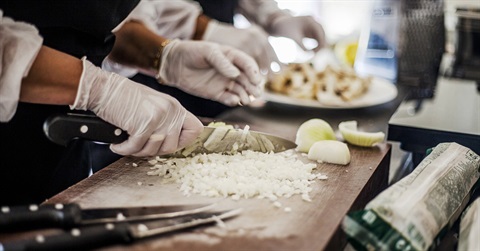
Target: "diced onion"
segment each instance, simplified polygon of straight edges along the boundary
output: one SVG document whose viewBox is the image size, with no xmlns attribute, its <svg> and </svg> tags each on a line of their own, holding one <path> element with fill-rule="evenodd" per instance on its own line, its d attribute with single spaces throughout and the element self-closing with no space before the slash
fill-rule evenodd
<svg viewBox="0 0 480 251">
<path fill-rule="evenodd" d="M 300 194 L 303 200 L 310 201 L 309 193 L 312 189 L 309 185 L 315 180 L 325 176 L 312 171 L 318 166 L 313 162 L 304 163 L 291 150 L 279 153 L 264 153 L 247 150 L 230 155 L 224 155 L 216 153 L 206 154 L 199 154 L 191 157 L 181 158 L 170 158 L 160 164 L 156 164 L 148 174 L 161 176 L 166 183 L 180 183 L 180 189 L 185 195 L 198 194 L 211 197 L 230 197 L 237 200 L 241 198 L 264 198 L 274 202 L 280 197 L 289 197 Z"/>
</svg>

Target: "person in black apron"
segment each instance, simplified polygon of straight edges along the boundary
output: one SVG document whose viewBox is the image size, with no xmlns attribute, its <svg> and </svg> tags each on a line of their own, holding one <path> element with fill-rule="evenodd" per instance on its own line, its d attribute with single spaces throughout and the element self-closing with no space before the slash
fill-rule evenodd
<svg viewBox="0 0 480 251">
<path fill-rule="evenodd" d="M 37 1 L 18 0 L 0 2 L 0 8 L 6 16 L 35 25 L 44 39 L 32 67 L 37 69 L 22 80 L 20 100 L 65 104 L 67 98 L 71 109 L 91 110 L 101 118 L 126 130 L 131 135 L 127 141 L 109 147 L 122 155 L 147 156 L 170 153 L 194 140 L 203 128 L 200 121 L 170 96 L 139 85 L 118 75 L 103 71 L 92 63 L 99 65 L 106 55 L 113 48 L 127 56 L 126 60 L 140 67 L 156 72 L 166 84 L 171 84 L 195 94 L 231 105 L 241 102 L 249 102 L 248 95 L 258 95 L 257 90 L 261 79 L 254 59 L 233 48 L 205 42 L 169 41 L 148 31 L 145 26 L 137 22 L 125 22 L 117 32 L 118 40 L 115 44 L 111 31 L 120 24 L 135 6 L 137 2 L 122 0 L 105 3 L 95 0 L 79 3 L 75 1 Z M 86 177 L 95 164 L 111 162 L 120 156 L 109 157 L 105 151 L 108 147 L 78 140 L 71 142 L 66 148 L 58 147 L 49 142 L 42 131 L 44 121 L 53 114 L 71 112 L 67 106 L 42 105 L 19 102 L 17 109 L 11 105 L 2 116 L 0 127 L 2 142 L 0 177 L 0 204 L 38 203 Z M 67 95 L 57 95 L 53 91 L 44 97 L 36 96 L 44 85 L 52 84 L 54 90 L 61 86 L 68 87 Z M 17 95 L 17 80 L 4 81 L 2 73 L 2 89 L 15 88 L 14 92 L 7 91 L 3 96 L 10 100 L 10 95 Z M 6 38 L 21 44 L 21 39 L 8 29 L 11 20 L 6 19 L 1 28 L 6 28 Z M 48 62 L 50 58 L 57 69 L 62 70 L 58 65 L 68 61 L 65 73 L 59 80 Z M 72 105 L 72 78 L 77 78 L 82 70 L 77 87 L 75 100 Z M 20 51 L 14 47 L 10 47 L 15 53 L 12 59 L 20 58 Z M 80 61 L 57 51 L 81 58 L 83 68 L 78 70 Z M 68 83 L 58 82 L 63 76 Z M 16 72 L 8 70 L 8 64 L 6 73 Z M 2 101 L 2 109 L 7 102 Z"/>
<path fill-rule="evenodd" d="M 13 119 L 6 123 L 0 123 L 1 144 L 0 159 L 0 204 L 13 204 L 38 203 L 71 185 L 88 176 L 94 159 L 100 156 L 92 157 L 91 152 L 96 152 L 95 147 L 105 148 L 109 146 L 100 146 L 81 140 L 73 141 L 67 148 L 54 144 L 47 139 L 43 131 L 43 124 L 48 117 L 54 114 L 72 112 L 68 106 L 44 105 L 25 103 L 20 102 Z M 21 20 L 35 25 L 44 39 L 44 45 L 51 47 L 79 58 L 86 55 L 91 62 L 99 66 L 114 44 L 114 37 L 111 32 L 131 11 L 140 1 L 122 0 L 102 1 L 90 0 L 78 1 L 74 0 L 52 1 L 5 0 L 0 2 L 0 7 L 5 15 L 17 20 Z M 112 156 L 104 157 L 102 162 L 109 162 L 118 157 L 109 151 L 100 152 L 109 152 Z"/>
</svg>

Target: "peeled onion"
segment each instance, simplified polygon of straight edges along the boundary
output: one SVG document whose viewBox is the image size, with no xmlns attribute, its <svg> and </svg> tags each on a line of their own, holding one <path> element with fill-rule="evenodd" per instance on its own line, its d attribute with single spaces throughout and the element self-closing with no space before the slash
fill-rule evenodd
<svg viewBox="0 0 480 251">
<path fill-rule="evenodd" d="M 353 121 L 344 121 L 339 124 L 338 128 L 343 137 L 348 143 L 359 146 L 372 146 L 383 141 L 386 135 L 382 132 L 362 132 L 357 130 L 357 121 L 351 120 Z"/>
<path fill-rule="evenodd" d="M 348 146 L 344 143 L 339 141 L 333 140 L 322 140 L 324 141 L 319 141 L 313 144 L 308 153 L 308 159 L 315 160 L 319 162 L 323 162 L 335 164 L 346 165 L 350 163 L 350 152 Z"/>
<path fill-rule="evenodd" d="M 302 152 L 308 153 L 310 148 L 315 142 L 323 140 L 336 140 L 335 134 L 331 126 L 325 121 L 321 119 L 310 119 L 302 124 L 297 131 L 295 143 L 297 144 L 296 150 Z"/>
</svg>

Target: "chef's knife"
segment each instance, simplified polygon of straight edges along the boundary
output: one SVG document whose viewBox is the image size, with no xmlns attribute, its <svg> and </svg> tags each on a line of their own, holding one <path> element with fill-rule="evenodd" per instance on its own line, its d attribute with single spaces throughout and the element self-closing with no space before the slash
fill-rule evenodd
<svg viewBox="0 0 480 251">
<path fill-rule="evenodd" d="M 245 150 L 250 150 L 264 152 L 279 152 L 294 148 L 296 144 L 288 140 L 269 134 L 248 130 L 248 127 L 241 129 L 236 129 L 225 127 L 213 127 L 205 126 L 203 131 L 192 144 L 168 156 L 183 157 L 200 153 L 230 153 Z M 127 133 L 106 122 L 95 116 L 91 116 L 71 114 L 65 115 L 56 115 L 51 117 L 45 122 L 44 127 L 45 133 L 50 140 L 59 144 L 65 145 L 71 140 L 75 138 L 82 138 L 94 141 L 108 143 L 119 143 L 123 141 L 128 137 Z"/>
<path fill-rule="evenodd" d="M 228 211 L 212 212 L 206 212 L 169 219 L 149 221 L 138 223 L 129 223 L 125 222 L 119 223 L 109 223 L 99 226 L 80 228 L 75 228 L 68 232 L 60 234 L 47 236 L 39 235 L 32 239 L 0 244 L 0 250 L 6 251 L 31 250 L 89 250 L 115 244 L 128 244 L 141 239 L 197 226 L 216 222 L 236 216 L 242 212 L 241 208 Z"/>
<path fill-rule="evenodd" d="M 173 156 L 188 156 L 192 154 L 213 153 L 233 153 L 245 150 L 249 150 L 267 153 L 268 152 L 281 152 L 286 150 L 295 148 L 296 144 L 286 139 L 269 134 L 249 130 L 248 125 L 243 129 L 236 129 L 225 127 L 213 127 L 205 126 L 203 132 L 197 138 L 194 143 L 174 153 Z"/>
<path fill-rule="evenodd" d="M 116 208 L 95 208 L 83 209 L 77 204 L 71 203 L 69 204 L 47 204 L 39 206 L 38 205 L 6 207 L 6 206 L 0 208 L 0 232 L 27 230 L 43 228 L 62 228 L 66 229 L 83 225 L 118 222 L 136 221 L 145 220 L 170 218 L 202 212 L 211 208 L 214 204 L 171 205 L 165 206 L 120 207 Z"/>
<path fill-rule="evenodd" d="M 124 131 L 117 127 L 104 121 L 96 116 L 70 113 L 68 114 L 60 114 L 49 117 L 45 122 L 43 127 L 45 135 L 53 142 L 65 146 L 72 140 L 78 138 L 105 143 L 120 143 L 124 141 L 128 138 L 128 134 Z"/>
</svg>

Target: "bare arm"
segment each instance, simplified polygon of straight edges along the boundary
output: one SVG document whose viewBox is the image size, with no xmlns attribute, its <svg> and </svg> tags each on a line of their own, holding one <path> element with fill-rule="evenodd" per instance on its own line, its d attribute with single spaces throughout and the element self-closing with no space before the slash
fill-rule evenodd
<svg viewBox="0 0 480 251">
<path fill-rule="evenodd" d="M 82 62 L 78 59 L 74 57 L 45 46 L 42 46 L 27 76 L 22 81 L 20 93 L 20 101 L 33 103 L 66 105 L 73 104 L 75 99 L 82 70 Z"/>
</svg>

